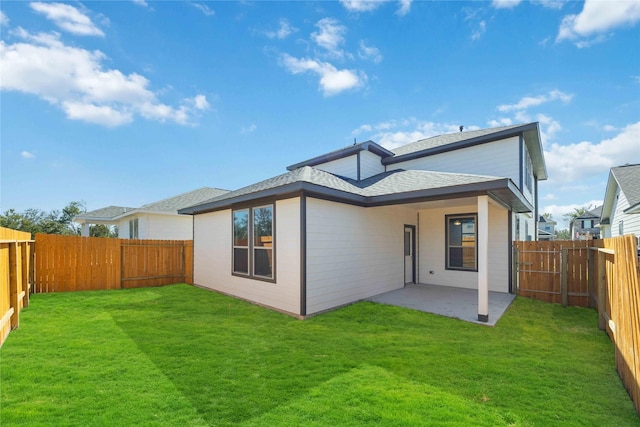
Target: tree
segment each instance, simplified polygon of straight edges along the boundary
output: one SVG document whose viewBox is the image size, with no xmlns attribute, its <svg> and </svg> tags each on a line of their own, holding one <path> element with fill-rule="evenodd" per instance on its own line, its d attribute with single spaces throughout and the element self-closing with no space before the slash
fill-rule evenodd
<svg viewBox="0 0 640 427">
<path fill-rule="evenodd" d="M 113 238 L 118 236 L 118 231 L 117 227 L 111 227 L 107 225 L 103 224 L 97 224 L 90 226 L 89 235 L 91 237 L 100 237 Z"/>
<path fill-rule="evenodd" d="M 69 202 L 61 211 L 57 210 L 53 210 L 48 213 L 42 210 L 32 208 L 28 209 L 21 213 L 13 209 L 6 210 L 4 214 L 0 214 L 0 226 L 12 229 L 31 233 L 32 237 L 37 233 L 72 235 L 80 235 L 80 227 L 74 224 L 72 220 L 77 215 L 86 211 L 83 202 Z"/>
<path fill-rule="evenodd" d="M 571 236 L 569 230 L 567 229 L 561 229 L 563 230 L 558 230 L 556 233 L 556 239 L 559 240 L 571 240 Z"/>
<path fill-rule="evenodd" d="M 587 213 L 592 209 L 592 205 L 587 205 L 589 206 L 578 207 L 580 208 L 574 208 L 572 212 L 567 213 L 563 215 L 564 220 L 570 225 L 575 219 Z"/>
<path fill-rule="evenodd" d="M 547 212 L 542 215 L 545 220 L 549 221 L 553 221 L 553 216 L 552 214 Z"/>
</svg>

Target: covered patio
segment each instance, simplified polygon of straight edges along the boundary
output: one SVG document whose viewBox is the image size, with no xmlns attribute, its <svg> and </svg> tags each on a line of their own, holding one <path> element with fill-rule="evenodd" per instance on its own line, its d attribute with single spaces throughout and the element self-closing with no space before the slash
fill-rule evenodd
<svg viewBox="0 0 640 427">
<path fill-rule="evenodd" d="M 488 291 L 488 321 L 478 321 L 478 291 L 474 289 L 468 289 L 444 286 L 424 284 L 412 285 L 405 286 L 405 287 L 371 297 L 369 301 L 385 304 L 399 306 L 459 319 L 466 321 L 485 325 L 494 326 L 515 298 L 513 294 Z"/>
</svg>

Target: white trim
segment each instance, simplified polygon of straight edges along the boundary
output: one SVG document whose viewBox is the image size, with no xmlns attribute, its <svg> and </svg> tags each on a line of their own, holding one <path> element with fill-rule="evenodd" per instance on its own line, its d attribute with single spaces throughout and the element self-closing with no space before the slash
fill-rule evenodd
<svg viewBox="0 0 640 427">
<path fill-rule="evenodd" d="M 477 245 L 478 261 L 477 265 L 478 271 L 478 316 L 488 316 L 488 275 L 489 225 L 488 195 L 478 196 L 477 203 Z"/>
</svg>

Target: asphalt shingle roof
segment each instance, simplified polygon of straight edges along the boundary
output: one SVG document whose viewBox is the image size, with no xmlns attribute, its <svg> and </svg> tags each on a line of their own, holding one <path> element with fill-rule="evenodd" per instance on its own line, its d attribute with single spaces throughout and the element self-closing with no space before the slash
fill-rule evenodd
<svg viewBox="0 0 640 427">
<path fill-rule="evenodd" d="M 127 212 L 136 209 L 131 207 L 111 206 L 106 207 L 98 209 L 81 214 L 76 216 L 75 218 L 80 219 L 96 219 L 98 218 L 107 220 L 115 217 Z"/>
<path fill-rule="evenodd" d="M 308 166 L 304 166 L 297 169 L 237 190 L 229 192 L 198 204 L 201 205 L 223 202 L 227 200 L 232 203 L 232 199 L 296 183 L 307 183 L 359 196 L 370 197 L 447 187 L 500 180 L 504 178 L 498 177 L 464 174 L 414 170 L 396 170 L 382 173 L 360 181 L 345 178 Z"/>
<path fill-rule="evenodd" d="M 516 125 L 477 130 L 452 133 L 435 136 L 417 141 L 391 150 L 396 156 L 398 156 L 430 149 L 458 142 L 480 137 L 521 127 L 523 126 L 519 124 Z"/>
<path fill-rule="evenodd" d="M 138 211 L 171 212 L 176 212 L 180 209 L 198 204 L 209 199 L 213 198 L 228 192 L 229 191 L 216 188 L 204 187 L 199 189 L 168 198 L 155 202 L 144 205 L 137 209 Z"/>
<path fill-rule="evenodd" d="M 632 165 L 626 165 L 612 168 L 611 171 L 615 178 L 621 190 L 627 199 L 630 207 L 632 207 L 640 203 L 640 164 L 634 164 Z"/>
</svg>

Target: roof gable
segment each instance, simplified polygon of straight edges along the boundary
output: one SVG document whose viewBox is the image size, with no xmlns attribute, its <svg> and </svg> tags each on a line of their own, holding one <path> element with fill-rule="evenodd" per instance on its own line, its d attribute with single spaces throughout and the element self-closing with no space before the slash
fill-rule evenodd
<svg viewBox="0 0 640 427">
<path fill-rule="evenodd" d="M 394 156 L 392 152 L 372 141 L 367 141 L 350 146 L 325 154 L 288 166 L 287 170 L 291 171 L 306 166 L 314 166 L 354 155 L 361 151 L 369 151 L 383 158 Z"/>
<path fill-rule="evenodd" d="M 626 165 L 612 168 L 611 172 L 617 181 L 621 191 L 623 192 L 631 208 L 639 204 L 640 204 L 640 164 L 635 164 L 633 165 Z"/>
<path fill-rule="evenodd" d="M 640 164 L 630 164 L 611 168 L 605 192 L 604 203 L 601 218 L 605 222 L 609 220 L 612 213 L 615 198 L 618 188 L 619 188 L 626 198 L 630 206 L 624 211 L 627 213 L 635 212 L 640 206 Z"/>
<path fill-rule="evenodd" d="M 539 180 L 548 179 L 539 130 L 538 122 L 532 123 L 453 133 L 436 136 L 399 147 L 393 150 L 394 156 L 383 159 L 383 164 L 392 164 L 446 152 L 470 147 L 516 136 L 521 136 L 524 140 L 531 157 L 536 175 Z"/>
</svg>

